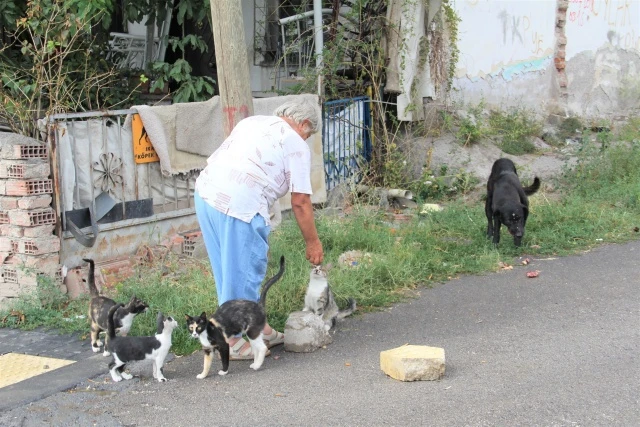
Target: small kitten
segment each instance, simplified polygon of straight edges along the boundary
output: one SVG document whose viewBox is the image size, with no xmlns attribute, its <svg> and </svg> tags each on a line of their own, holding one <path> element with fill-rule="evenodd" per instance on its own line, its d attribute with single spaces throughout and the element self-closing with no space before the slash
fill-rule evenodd
<svg viewBox="0 0 640 427">
<path fill-rule="evenodd" d="M 108 314 L 110 309 L 117 304 L 115 301 L 109 298 L 99 295 L 95 282 L 95 265 L 93 259 L 82 259 L 90 264 L 87 284 L 91 297 L 88 314 L 91 324 L 91 342 L 93 352 L 99 352 L 102 343 L 99 339 L 99 334 L 108 330 Z M 130 330 L 135 316 L 140 313 L 147 311 L 148 305 L 134 295 L 133 295 L 128 303 L 117 310 L 114 316 L 114 322 L 116 330 L 121 336 L 126 336 Z M 110 355 L 105 344 L 103 355 L 108 356 Z"/>
<path fill-rule="evenodd" d="M 212 349 L 217 348 L 220 354 L 223 368 L 218 375 L 225 375 L 228 371 L 230 352 L 228 341 L 232 337 L 239 334 L 247 334 L 254 356 L 254 361 L 249 367 L 257 371 L 262 365 L 267 351 L 267 347 L 263 340 L 263 330 L 266 323 L 265 305 L 267 292 L 272 285 L 281 278 L 284 272 L 285 264 L 285 258 L 281 255 L 279 271 L 263 285 L 259 303 L 252 301 L 239 299 L 228 301 L 221 305 L 215 313 L 210 317 L 209 322 L 216 331 L 210 332 L 210 328 L 199 330 L 190 328 L 192 336 L 200 338 L 205 351 L 204 371 L 197 378 L 204 378 L 208 373 L 212 358 Z M 206 341 L 202 337 L 202 331 L 206 331 L 207 335 Z"/>
<path fill-rule="evenodd" d="M 166 357 L 172 344 L 171 339 L 172 332 L 179 324 L 171 317 L 165 317 L 162 313 L 158 313 L 157 320 L 157 332 L 155 336 L 116 336 L 115 328 L 114 315 L 117 309 L 123 305 L 118 304 L 109 309 L 108 326 L 108 334 L 109 340 L 107 344 L 112 354 L 113 359 L 109 366 L 110 373 L 114 382 L 120 382 L 123 378 L 128 380 L 134 377 L 124 371 L 126 363 L 133 361 L 149 360 L 153 360 L 153 375 L 159 382 L 163 382 L 167 381 L 163 374 L 162 368 Z"/>
<path fill-rule="evenodd" d="M 321 317 L 325 324 L 325 330 L 328 331 L 335 326 L 337 320 L 342 319 L 352 314 L 356 309 L 356 302 L 353 298 L 349 298 L 349 307 L 341 311 L 336 302 L 327 280 L 327 271 L 321 266 L 315 266 L 311 271 L 309 285 L 305 297 L 305 305 L 302 311 L 311 311 L 315 314 Z"/>
</svg>

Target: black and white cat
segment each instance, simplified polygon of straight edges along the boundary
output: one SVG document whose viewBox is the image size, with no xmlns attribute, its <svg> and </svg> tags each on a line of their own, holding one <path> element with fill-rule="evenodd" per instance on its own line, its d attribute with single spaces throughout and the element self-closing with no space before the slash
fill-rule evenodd
<svg viewBox="0 0 640 427">
<path fill-rule="evenodd" d="M 179 324 L 171 317 L 165 317 L 162 313 L 158 313 L 157 320 L 157 332 L 155 336 L 116 336 L 114 318 L 114 314 L 121 304 L 117 304 L 109 310 L 108 325 L 108 340 L 107 344 L 112 355 L 113 359 L 109 366 L 110 373 L 114 382 L 120 382 L 123 378 L 128 380 L 134 377 L 124 371 L 126 363 L 133 361 L 153 360 L 153 375 L 159 382 L 163 382 L 167 381 L 163 374 L 162 368 L 166 357 L 170 349 L 172 344 L 171 340 L 172 332 Z"/>
<path fill-rule="evenodd" d="M 352 314 L 356 309 L 356 302 L 353 298 L 349 298 L 349 307 L 343 310 L 340 310 L 335 300 L 333 293 L 330 288 L 327 277 L 327 271 L 321 266 L 316 266 L 311 270 L 309 284 L 305 296 L 305 305 L 302 311 L 310 311 L 321 317 L 325 324 L 325 330 L 328 331 L 335 326 L 337 320 L 342 319 Z"/>
<path fill-rule="evenodd" d="M 91 342 L 93 352 L 99 352 L 102 343 L 99 339 L 99 334 L 108 330 L 108 314 L 111 308 L 117 304 L 113 299 L 100 295 L 95 283 L 95 265 L 93 259 L 82 259 L 90 264 L 87 283 L 91 297 L 89 308 L 89 316 L 91 327 Z M 114 315 L 114 321 L 116 332 L 121 335 L 126 336 L 130 330 L 134 319 L 137 314 L 147 311 L 148 306 L 145 302 L 133 295 L 130 300 L 125 306 L 121 304 Z M 103 355 L 108 357 L 110 354 L 105 344 Z"/>
<path fill-rule="evenodd" d="M 282 277 L 285 267 L 285 258 L 281 255 L 279 271 L 263 285 L 259 303 L 253 301 L 238 299 L 225 302 L 218 309 L 208 320 L 207 324 L 202 323 L 206 317 L 206 313 L 202 313 L 200 317 L 196 318 L 186 315 L 187 323 L 191 336 L 200 340 L 204 350 L 204 370 L 196 377 L 201 380 L 208 375 L 212 361 L 213 350 L 218 349 L 222 363 L 222 369 L 217 373 L 224 376 L 228 373 L 230 350 L 228 342 L 230 338 L 240 334 L 246 334 L 254 356 L 254 361 L 249 367 L 257 371 L 262 365 L 268 348 L 264 342 L 262 332 L 266 324 L 265 306 L 267 293 L 270 287 Z"/>
</svg>

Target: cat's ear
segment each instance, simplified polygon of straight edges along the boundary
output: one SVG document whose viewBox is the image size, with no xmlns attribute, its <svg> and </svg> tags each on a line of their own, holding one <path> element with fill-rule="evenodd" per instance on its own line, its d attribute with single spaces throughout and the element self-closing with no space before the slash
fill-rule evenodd
<svg viewBox="0 0 640 427">
<path fill-rule="evenodd" d="M 132 302 L 136 300 L 136 298 L 135 294 L 133 295 L 132 296 L 130 300 Z"/>
<path fill-rule="evenodd" d="M 207 318 L 206 312 L 203 311 L 200 316 L 201 318 L 206 320 Z"/>
<path fill-rule="evenodd" d="M 186 321 L 190 321 L 192 318 L 192 317 L 186 314 L 185 315 L 185 319 Z"/>
</svg>

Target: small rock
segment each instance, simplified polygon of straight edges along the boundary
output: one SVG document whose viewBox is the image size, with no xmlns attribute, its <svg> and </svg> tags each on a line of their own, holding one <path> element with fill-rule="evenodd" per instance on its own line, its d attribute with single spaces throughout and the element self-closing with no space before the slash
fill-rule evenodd
<svg viewBox="0 0 640 427">
<path fill-rule="evenodd" d="M 445 354 L 444 349 L 435 347 L 411 345 L 406 345 L 397 348 L 380 352 L 380 367 L 383 372 L 393 378 L 402 381 L 431 380 L 438 380 L 445 374 Z"/>
<path fill-rule="evenodd" d="M 324 321 L 318 316 L 311 312 L 306 312 L 300 311 L 291 313 L 286 321 L 284 333 L 285 335 L 284 347 L 285 351 L 304 353 L 312 352 L 331 343 L 333 339 L 325 329 Z"/>
</svg>

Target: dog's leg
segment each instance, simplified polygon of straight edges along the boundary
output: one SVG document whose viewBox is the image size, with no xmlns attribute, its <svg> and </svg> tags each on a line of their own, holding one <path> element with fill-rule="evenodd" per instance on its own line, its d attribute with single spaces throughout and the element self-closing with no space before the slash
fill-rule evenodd
<svg viewBox="0 0 640 427">
<path fill-rule="evenodd" d="M 488 223 L 487 228 L 487 238 L 489 238 L 493 237 L 493 215 L 491 207 L 491 199 L 492 195 L 488 193 L 487 198 L 487 199 L 485 203 L 485 212 L 487 219 Z"/>
<path fill-rule="evenodd" d="M 493 215 L 493 243 L 498 246 L 500 239 L 500 232 L 501 224 L 500 217 L 499 213 Z"/>
</svg>

